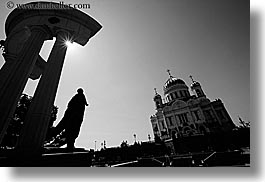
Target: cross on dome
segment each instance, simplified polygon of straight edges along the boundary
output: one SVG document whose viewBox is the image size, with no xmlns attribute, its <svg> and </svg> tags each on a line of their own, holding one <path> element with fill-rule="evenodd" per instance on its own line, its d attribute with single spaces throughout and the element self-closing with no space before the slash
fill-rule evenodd
<svg viewBox="0 0 265 182">
<path fill-rule="evenodd" d="M 192 75 L 188 76 L 191 78 L 193 84 L 195 82 Z"/>
<path fill-rule="evenodd" d="M 171 79 L 172 76 L 169 69 L 167 69 L 167 71 Z"/>
<path fill-rule="evenodd" d="M 157 94 L 157 89 L 155 87 L 154 89 L 156 96 L 158 93 Z"/>
</svg>

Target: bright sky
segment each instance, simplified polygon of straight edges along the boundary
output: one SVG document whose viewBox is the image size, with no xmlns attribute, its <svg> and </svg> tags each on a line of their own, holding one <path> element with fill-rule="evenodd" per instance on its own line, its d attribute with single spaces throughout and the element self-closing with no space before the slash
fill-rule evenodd
<svg viewBox="0 0 265 182">
<path fill-rule="evenodd" d="M 120 145 L 123 140 L 133 143 L 133 134 L 137 134 L 137 141 L 148 141 L 148 134 L 153 135 L 149 118 L 155 111 L 153 100 L 154 92 L 153 88 L 156 87 L 159 93 L 163 94 L 162 86 L 168 78 L 166 70 L 170 69 L 173 76 L 183 79 L 189 86 L 191 82 L 188 75 L 193 75 L 194 79 L 200 82 L 208 98 L 212 100 L 219 98 L 223 101 L 234 122 L 238 124 L 238 115 L 244 120 L 249 121 L 250 90 L 249 31 L 249 1 L 225 0 L 144 0 L 99 0 L 81 1 L 68 0 L 63 3 L 90 3 L 90 9 L 82 9 L 82 11 L 94 17 L 103 27 L 84 47 L 77 45 L 68 50 L 55 102 L 59 109 L 57 122 L 62 118 L 68 102 L 76 92 L 77 88 L 82 87 L 90 105 L 86 110 L 81 132 L 76 144 L 77 147 L 94 148 L 96 140 L 98 149 L 101 143 L 106 139 L 107 147 Z M 11 10 L 6 7 L 6 1 L 0 1 L 0 20 L 1 24 L 0 39 L 5 39 L 4 22 Z M 32 96 L 38 81 L 29 81 L 24 92 Z M 52 46 L 52 41 L 45 43 L 40 54 L 46 59 Z M 3 57 L 0 57 L 0 66 L 4 64 Z M 12 1 L 16 3 L 25 3 L 29 1 Z"/>
</svg>

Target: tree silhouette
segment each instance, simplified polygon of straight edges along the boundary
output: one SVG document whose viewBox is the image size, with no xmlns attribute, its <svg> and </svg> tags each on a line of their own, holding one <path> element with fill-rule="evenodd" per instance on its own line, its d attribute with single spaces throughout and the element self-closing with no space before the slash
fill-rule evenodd
<svg viewBox="0 0 265 182">
<path fill-rule="evenodd" d="M 16 146 L 17 140 L 19 136 L 23 125 L 25 121 L 26 114 L 29 108 L 30 104 L 32 100 L 32 97 L 27 95 L 28 94 L 22 94 L 17 104 L 15 112 L 10 123 L 6 132 L 3 140 L 0 146 L 3 148 L 7 149 L 8 148 L 13 148 Z M 58 107 L 54 106 L 53 107 L 51 114 L 51 118 L 50 119 L 48 132 L 52 129 L 54 121 L 56 120 L 58 111 Z"/>
</svg>

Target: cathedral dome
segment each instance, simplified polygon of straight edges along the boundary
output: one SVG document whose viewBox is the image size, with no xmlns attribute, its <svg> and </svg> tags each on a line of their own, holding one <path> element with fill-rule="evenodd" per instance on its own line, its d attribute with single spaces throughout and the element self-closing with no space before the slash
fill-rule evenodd
<svg viewBox="0 0 265 182">
<path fill-rule="evenodd" d="M 185 99 L 189 97 L 190 95 L 188 89 L 188 87 L 185 82 L 181 79 L 173 77 L 168 70 L 169 74 L 169 78 L 168 79 L 165 83 L 163 87 L 164 91 L 165 100 L 168 101 L 172 101 L 176 99 Z"/>
<path fill-rule="evenodd" d="M 178 79 L 174 77 L 171 76 L 166 82 L 164 85 L 164 89 L 166 89 L 174 85 L 186 85 L 184 81 L 180 79 Z"/>
<path fill-rule="evenodd" d="M 175 86 L 182 86 L 187 87 L 184 81 L 181 79 L 176 78 L 171 76 L 165 83 L 164 86 L 164 91 L 168 90 L 172 87 Z"/>
</svg>

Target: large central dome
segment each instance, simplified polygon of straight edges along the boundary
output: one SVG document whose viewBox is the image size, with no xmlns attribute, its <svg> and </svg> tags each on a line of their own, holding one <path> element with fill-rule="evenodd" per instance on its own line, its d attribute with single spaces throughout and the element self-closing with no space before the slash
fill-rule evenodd
<svg viewBox="0 0 265 182">
<path fill-rule="evenodd" d="M 163 87 L 164 91 L 164 96 L 165 96 L 167 101 L 171 101 L 172 100 L 186 98 L 190 96 L 188 89 L 188 87 L 184 81 L 182 79 L 176 78 L 170 75 L 169 79 L 166 81 Z"/>
<path fill-rule="evenodd" d="M 182 88 L 184 87 L 186 88 L 187 86 L 183 80 L 181 79 L 176 78 L 172 76 L 170 76 L 170 77 L 165 83 L 163 87 L 165 94 L 174 87 Z"/>
<path fill-rule="evenodd" d="M 184 81 L 180 79 L 178 79 L 174 77 L 171 76 L 166 82 L 164 85 L 164 89 L 168 89 L 170 87 L 174 85 L 180 85 L 178 84 L 185 85 L 186 85 Z"/>
</svg>

